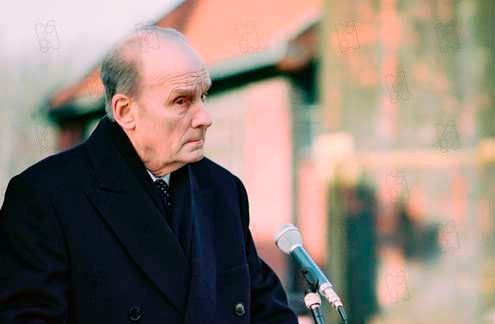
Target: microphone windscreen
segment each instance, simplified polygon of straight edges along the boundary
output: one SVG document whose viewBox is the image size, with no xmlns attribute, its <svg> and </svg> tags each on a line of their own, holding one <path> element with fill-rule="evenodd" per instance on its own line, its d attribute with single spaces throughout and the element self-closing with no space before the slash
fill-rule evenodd
<svg viewBox="0 0 495 324">
<path fill-rule="evenodd" d="M 296 245 L 302 245 L 302 238 L 300 233 L 298 229 L 292 224 L 285 224 L 279 230 L 275 237 L 275 243 L 280 250 L 289 255 L 292 249 Z"/>
</svg>

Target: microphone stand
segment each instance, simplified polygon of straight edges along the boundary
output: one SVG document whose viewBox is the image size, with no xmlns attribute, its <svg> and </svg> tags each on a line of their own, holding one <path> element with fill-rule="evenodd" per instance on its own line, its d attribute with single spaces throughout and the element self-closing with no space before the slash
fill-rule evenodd
<svg viewBox="0 0 495 324">
<path fill-rule="evenodd" d="M 306 290 L 304 299 L 306 307 L 311 311 L 315 324 L 324 324 L 324 319 L 323 315 L 320 310 L 321 303 L 321 299 L 318 290 L 318 277 L 314 275 L 310 269 L 303 268 L 301 271 L 309 287 Z"/>
<path fill-rule="evenodd" d="M 324 324 L 324 320 L 323 316 L 320 311 L 321 301 L 318 291 L 319 285 L 318 276 L 313 272 L 311 268 L 302 268 L 301 272 L 305 279 L 309 287 L 306 291 L 305 298 L 305 303 L 307 308 L 311 310 L 314 320 L 316 324 Z M 337 310 L 341 318 L 343 323 L 348 323 L 348 318 L 343 306 L 338 306 Z"/>
<path fill-rule="evenodd" d="M 321 303 L 321 299 L 318 292 L 316 291 L 312 291 L 312 289 L 308 289 L 305 291 L 305 295 L 304 299 L 306 307 L 311 311 L 315 324 L 324 324 L 324 319 L 322 314 L 320 310 Z"/>
</svg>

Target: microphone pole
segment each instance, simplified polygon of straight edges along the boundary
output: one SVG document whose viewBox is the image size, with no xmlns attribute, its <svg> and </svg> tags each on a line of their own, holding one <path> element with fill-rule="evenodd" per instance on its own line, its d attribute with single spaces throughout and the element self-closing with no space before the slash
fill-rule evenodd
<svg viewBox="0 0 495 324">
<path fill-rule="evenodd" d="M 305 292 L 305 296 L 304 299 L 306 307 L 311 311 L 315 324 L 324 324 L 324 319 L 322 313 L 320 312 L 321 300 L 321 299 L 317 291 L 314 291 L 308 288 Z"/>
</svg>

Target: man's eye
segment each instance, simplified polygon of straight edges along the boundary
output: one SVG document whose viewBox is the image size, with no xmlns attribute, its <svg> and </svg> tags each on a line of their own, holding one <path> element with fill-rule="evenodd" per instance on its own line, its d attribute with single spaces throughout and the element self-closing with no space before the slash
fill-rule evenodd
<svg viewBox="0 0 495 324">
<path fill-rule="evenodd" d="M 184 105 L 186 102 L 185 98 L 183 97 L 179 98 L 174 102 L 179 105 Z"/>
<path fill-rule="evenodd" d="M 206 92 L 201 95 L 201 100 L 204 101 L 206 100 L 208 93 L 209 92 Z"/>
</svg>

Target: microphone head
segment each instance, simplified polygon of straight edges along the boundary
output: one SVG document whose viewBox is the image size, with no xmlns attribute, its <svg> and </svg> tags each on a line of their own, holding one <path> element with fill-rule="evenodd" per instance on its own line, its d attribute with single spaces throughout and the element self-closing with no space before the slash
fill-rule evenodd
<svg viewBox="0 0 495 324">
<path fill-rule="evenodd" d="M 287 254 L 290 254 L 293 248 L 298 245 L 302 246 L 303 243 L 301 235 L 298 229 L 292 224 L 285 224 L 279 230 L 275 237 L 275 243 L 280 250 Z"/>
</svg>

